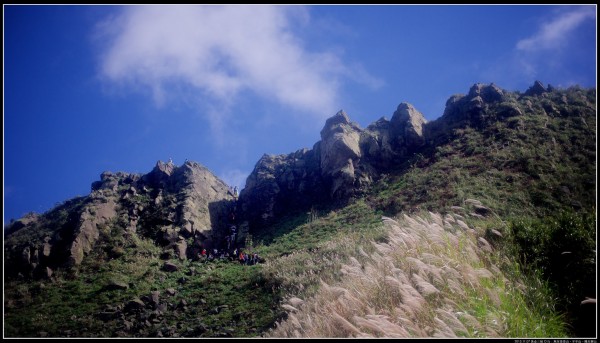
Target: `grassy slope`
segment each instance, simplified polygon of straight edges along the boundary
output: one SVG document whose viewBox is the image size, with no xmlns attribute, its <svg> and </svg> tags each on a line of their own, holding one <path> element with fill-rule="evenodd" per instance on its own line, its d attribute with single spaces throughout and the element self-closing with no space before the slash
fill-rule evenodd
<svg viewBox="0 0 600 343">
<path fill-rule="evenodd" d="M 39 281 L 28 283 L 11 282 L 5 285 L 5 335 L 9 337 L 38 337 L 42 335 L 53 337 L 70 335 L 74 337 L 105 337 L 124 336 L 131 337 L 182 336 L 202 336 L 211 337 L 223 335 L 241 337 L 254 335 L 266 329 L 277 317 L 277 295 L 269 281 L 261 277 L 256 268 L 232 262 L 218 261 L 210 263 L 170 260 L 180 267 L 179 271 L 168 273 L 162 270 L 163 262 L 159 257 L 161 250 L 150 241 L 133 236 L 124 236 L 120 228 L 115 226 L 110 230 L 103 231 L 100 242 L 75 274 L 56 275 L 55 282 Z M 97 319 L 100 313 L 136 298 L 150 296 L 152 291 L 160 291 L 160 302 L 169 304 L 168 309 L 149 327 L 144 327 L 145 318 L 134 315 L 103 321 Z M 104 287 L 112 281 L 116 281 L 130 286 L 125 290 L 108 290 Z M 110 258 L 111 250 L 116 245 L 123 247 L 119 258 Z M 132 329 L 125 328 L 125 320 L 134 324 Z M 177 292 L 171 296 L 165 291 L 170 288 Z M 184 309 L 180 304 L 183 300 L 188 304 Z"/>
<path fill-rule="evenodd" d="M 574 88 L 549 94 L 546 98 L 517 97 L 514 93 L 509 101 L 526 110 L 525 115 L 494 123 L 482 130 L 466 126 L 455 129 L 443 145 L 427 149 L 381 179 L 366 198 L 371 211 L 393 216 L 399 213 L 420 213 L 424 210 L 450 212 L 452 206 L 465 206 L 465 200 L 477 199 L 494 211 L 493 218 L 479 220 L 473 215 L 478 235 L 488 237 L 492 228 L 504 232 L 503 244 L 497 247 L 501 256 L 510 256 L 508 263 L 502 263 L 503 271 L 514 284 L 524 283 L 528 286 L 504 293 L 506 302 L 496 306 L 507 311 L 507 323 L 512 323 L 502 334 L 512 337 L 549 337 L 567 335 L 593 336 L 594 318 L 582 320 L 576 308 L 586 296 L 595 297 L 594 283 L 595 267 L 595 178 L 596 140 L 595 91 Z M 331 241 L 324 253 L 299 253 L 273 263 L 271 270 L 289 283 L 287 297 L 324 296 L 313 290 L 319 286 L 318 280 L 345 284 L 338 273 L 350 256 L 359 256 L 369 245 L 368 240 L 346 238 L 343 249 Z M 272 334 L 276 336 L 323 336 L 357 334 L 350 328 L 334 331 L 298 326 L 297 319 L 285 323 Z M 312 312 L 304 313 L 306 320 L 324 314 L 328 317 L 330 327 L 342 327 L 351 321 L 330 321 L 338 312 L 324 310 L 313 304 Z M 545 255 L 577 250 L 582 250 L 570 259 L 568 268 L 552 262 Z M 555 216 L 564 211 L 571 220 L 554 225 Z M 326 266 L 316 272 L 305 265 L 320 264 Z M 563 320 L 570 325 L 588 325 L 587 329 L 580 327 L 563 327 Z M 482 306 L 480 311 L 490 311 L 490 306 Z M 472 210 L 461 214 L 468 217 Z M 470 331 L 469 337 L 477 337 Z M 537 273 L 540 268 L 546 272 Z"/>
<path fill-rule="evenodd" d="M 566 335 L 560 316 L 556 315 L 541 286 L 527 288 L 517 281 L 522 280 L 516 264 L 503 259 L 501 255 L 479 248 L 478 231 L 471 229 L 465 230 L 458 215 L 442 217 L 435 214 L 424 214 L 425 221 L 417 216 L 407 217 L 399 223 L 386 218 L 384 240 L 378 242 L 367 236 L 339 235 L 327 243 L 323 252 L 296 258 L 279 259 L 268 265 L 266 269 L 285 280 L 294 280 L 296 287 L 288 290 L 283 307 L 289 312 L 288 318 L 268 333 L 268 337 L 461 337 L 469 338 L 486 337 L 562 337 Z M 298 263 L 297 259 L 328 264 L 328 268 L 313 276 L 309 267 Z M 316 283 L 320 286 L 317 292 L 308 292 L 304 285 Z M 289 270 L 303 269 L 305 275 L 290 275 Z M 524 293 L 537 298 L 533 303 L 524 297 Z"/>
<path fill-rule="evenodd" d="M 595 206 L 595 198 L 596 122 L 595 111 L 582 104 L 565 106 L 563 110 L 568 116 L 559 115 L 549 116 L 541 113 L 542 107 L 532 106 L 533 110 L 522 116 L 510 118 L 506 121 L 498 121 L 483 129 L 467 127 L 456 129 L 447 143 L 416 156 L 399 170 L 381 181 L 376 187 L 371 198 L 378 208 L 382 208 L 389 214 L 423 209 L 443 211 L 454 205 L 459 206 L 470 197 L 478 199 L 485 205 L 494 209 L 503 217 L 519 215 L 542 217 L 564 208 L 590 208 Z M 553 97 L 572 96 L 583 91 L 570 90 L 555 93 Z M 595 102 L 595 90 L 586 94 L 590 102 Z M 524 107 L 523 102 L 528 101 L 527 97 L 519 102 Z"/>
</svg>

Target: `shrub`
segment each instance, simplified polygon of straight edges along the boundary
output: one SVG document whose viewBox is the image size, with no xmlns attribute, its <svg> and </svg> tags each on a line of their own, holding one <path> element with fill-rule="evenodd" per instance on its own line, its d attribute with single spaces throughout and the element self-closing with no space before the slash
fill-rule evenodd
<svg viewBox="0 0 600 343">
<path fill-rule="evenodd" d="M 510 225 L 511 240 L 516 253 L 525 269 L 531 273 L 538 272 L 548 281 L 558 300 L 558 308 L 566 312 L 568 316 L 567 319 L 573 326 L 574 335 L 583 336 L 594 335 L 596 319 L 592 318 L 592 324 L 589 328 L 589 318 L 584 318 L 580 304 L 587 297 L 596 298 L 595 281 L 596 276 L 595 245 L 595 229 L 596 221 L 594 212 L 581 212 L 563 211 L 554 216 L 541 219 L 525 219 L 517 220 Z"/>
</svg>

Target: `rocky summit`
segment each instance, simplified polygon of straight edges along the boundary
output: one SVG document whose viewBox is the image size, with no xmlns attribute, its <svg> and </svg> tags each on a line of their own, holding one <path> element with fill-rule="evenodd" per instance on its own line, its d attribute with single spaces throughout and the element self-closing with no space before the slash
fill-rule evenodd
<svg viewBox="0 0 600 343">
<path fill-rule="evenodd" d="M 342 110 L 327 120 L 321 132 L 321 139 L 310 149 L 303 149 L 287 155 L 265 155 L 258 162 L 240 196 L 239 208 L 243 217 L 249 220 L 250 231 L 267 226 L 271 220 L 292 211 L 302 210 L 324 203 L 344 203 L 353 198 L 360 197 L 381 174 L 401 165 L 421 150 L 443 143 L 449 133 L 456 128 L 469 126 L 481 128 L 495 121 L 505 121 L 511 117 L 523 115 L 527 110 L 512 98 L 505 96 L 505 91 L 493 84 L 475 84 L 466 95 L 454 95 L 447 102 L 443 116 L 431 123 L 410 103 L 401 103 L 388 121 L 384 116 L 363 130 Z M 535 95 L 539 95 L 539 81 L 532 88 Z"/>
<path fill-rule="evenodd" d="M 114 173 L 107 171 L 101 174 L 101 179 L 91 184 L 91 192 L 88 196 L 68 201 L 42 216 L 30 215 L 14 222 L 5 229 L 5 236 L 9 238 L 5 242 L 5 272 L 9 275 L 23 274 L 33 276 L 40 275 L 47 276 L 54 269 L 65 266 L 77 266 L 94 247 L 102 231 L 119 224 L 126 235 L 139 234 L 150 237 L 163 247 L 165 251 L 182 259 L 193 256 L 201 245 L 211 247 L 221 238 L 220 233 L 224 231 L 228 214 L 233 210 L 234 200 L 228 186 L 205 167 L 195 162 L 188 161 L 180 166 L 159 161 L 149 174 L 142 175 L 120 172 Z"/>
<path fill-rule="evenodd" d="M 265 155 L 258 162 L 240 196 L 239 208 L 244 217 L 249 220 L 250 229 L 263 226 L 271 219 L 294 210 L 302 209 L 325 202 L 334 202 L 343 203 L 364 193 L 383 170 L 401 162 L 407 158 L 424 144 L 423 128 L 427 121 L 421 113 L 408 103 L 401 103 L 393 115 L 391 121 L 383 118 L 364 129 L 350 119 L 343 109 L 327 120 L 321 132 L 321 139 L 310 149 L 303 149 L 287 155 Z"/>
</svg>

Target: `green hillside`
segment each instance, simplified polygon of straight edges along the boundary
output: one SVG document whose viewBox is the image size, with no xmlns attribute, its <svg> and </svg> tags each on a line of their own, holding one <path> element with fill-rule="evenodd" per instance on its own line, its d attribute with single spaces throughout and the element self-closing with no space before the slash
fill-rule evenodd
<svg viewBox="0 0 600 343">
<path fill-rule="evenodd" d="M 157 244 L 156 227 L 144 227 L 131 234 L 122 220 L 107 222 L 96 244 L 77 269 L 58 269 L 46 278 L 8 277 L 4 279 L 4 337 L 257 337 L 261 336 L 444 337 L 591 337 L 595 335 L 596 307 L 580 303 L 587 298 L 596 298 L 596 90 L 573 87 L 532 96 L 507 92 L 504 100 L 487 106 L 480 121 L 460 121 L 444 116 L 426 128 L 428 139 L 418 152 L 383 171 L 371 188 L 342 207 L 329 203 L 317 203 L 308 211 L 293 211 L 246 238 L 244 251 L 258 253 L 262 263 L 242 266 L 235 257 L 212 261 L 166 258 Z M 5 230 L 5 249 L 24 240 L 43 239 L 50 228 L 74 225 L 83 200 L 73 199 L 51 211 L 31 230 L 12 233 Z M 438 272 L 446 264 L 463 275 L 477 275 L 470 283 L 456 276 L 457 288 L 467 293 L 459 297 L 448 275 Z M 401 287 L 404 274 L 421 296 Z M 413 316 L 414 327 L 404 323 L 401 316 Z M 517 108 L 521 115 L 505 114 Z M 420 239 L 409 242 L 411 234 Z M 422 275 L 420 268 L 430 268 Z"/>
</svg>

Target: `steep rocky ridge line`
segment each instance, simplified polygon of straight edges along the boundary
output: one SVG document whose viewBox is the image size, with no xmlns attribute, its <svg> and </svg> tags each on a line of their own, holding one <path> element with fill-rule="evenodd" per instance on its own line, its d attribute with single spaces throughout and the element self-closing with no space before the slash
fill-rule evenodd
<svg viewBox="0 0 600 343">
<path fill-rule="evenodd" d="M 227 185 L 206 168 L 198 163 L 189 161 L 180 166 L 158 161 L 154 169 L 146 175 L 106 172 L 102 173 L 101 180 L 93 183 L 90 195 L 80 198 L 75 206 L 67 204 L 43 215 L 30 215 L 16 221 L 5 229 L 5 263 L 7 275 L 19 274 L 50 277 L 53 269 L 63 266 L 77 266 L 93 248 L 101 235 L 109 234 L 111 230 L 122 229 L 124 235 L 137 233 L 150 238 L 163 247 L 168 256 L 173 255 L 182 259 L 195 257 L 201 246 L 210 247 L 219 243 L 223 238 L 228 215 L 234 208 L 234 199 Z"/>
</svg>

